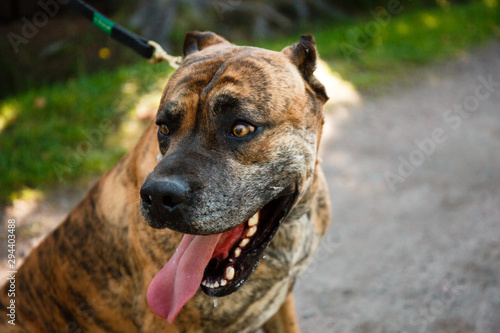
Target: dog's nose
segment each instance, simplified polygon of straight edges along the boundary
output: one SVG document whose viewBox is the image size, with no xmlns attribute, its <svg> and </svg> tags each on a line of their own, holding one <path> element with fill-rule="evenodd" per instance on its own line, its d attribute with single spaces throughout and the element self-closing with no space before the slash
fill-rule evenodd
<svg viewBox="0 0 500 333">
<path fill-rule="evenodd" d="M 172 210 L 180 204 L 181 204 L 187 200 L 190 190 L 189 186 L 183 180 L 176 178 L 167 179 L 146 181 L 142 187 L 140 193 L 143 205 L 147 208 L 155 205 L 161 211 L 163 207 L 168 211 Z"/>
</svg>

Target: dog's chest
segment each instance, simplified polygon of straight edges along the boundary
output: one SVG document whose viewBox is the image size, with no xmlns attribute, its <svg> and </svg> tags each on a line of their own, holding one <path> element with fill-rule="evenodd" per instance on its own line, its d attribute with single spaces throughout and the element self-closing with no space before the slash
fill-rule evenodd
<svg viewBox="0 0 500 333">
<path fill-rule="evenodd" d="M 220 327 L 225 327 L 224 333 L 236 332 L 240 333 L 249 332 L 254 332 L 274 314 L 285 300 L 290 289 L 300 273 L 307 267 L 317 249 L 319 242 L 319 237 L 315 237 L 313 224 L 305 214 L 300 218 L 293 221 L 289 221 L 281 226 L 273 240 L 266 250 L 260 264 L 248 281 L 239 291 L 226 297 L 213 299 L 201 293 L 197 293 L 193 300 L 200 308 L 201 316 L 207 318 L 204 322 L 211 327 L 204 327 L 202 332 L 211 332 L 212 326 L 215 332 L 220 332 Z"/>
</svg>

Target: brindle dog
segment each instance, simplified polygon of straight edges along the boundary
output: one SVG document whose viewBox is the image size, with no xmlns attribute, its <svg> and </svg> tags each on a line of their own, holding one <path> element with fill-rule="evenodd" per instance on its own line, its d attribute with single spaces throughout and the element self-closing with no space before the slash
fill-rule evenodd
<svg viewBox="0 0 500 333">
<path fill-rule="evenodd" d="M 134 149 L 96 183 L 67 219 L 28 256 L 16 276 L 15 307 L 15 326 L 7 323 L 9 311 L 8 285 L 2 289 L 0 331 L 6 332 L 254 332 L 260 328 L 267 332 L 299 332 L 293 305 L 292 288 L 299 275 L 311 261 L 330 220 L 330 209 L 326 183 L 317 156 L 324 118 L 323 105 L 328 98 L 323 85 L 314 77 L 317 53 L 312 36 L 302 36 L 299 42 L 278 52 L 252 47 L 235 46 L 213 33 L 188 33 L 184 43 L 184 62 L 170 79 L 163 93 L 155 124 L 149 126 Z"/>
</svg>

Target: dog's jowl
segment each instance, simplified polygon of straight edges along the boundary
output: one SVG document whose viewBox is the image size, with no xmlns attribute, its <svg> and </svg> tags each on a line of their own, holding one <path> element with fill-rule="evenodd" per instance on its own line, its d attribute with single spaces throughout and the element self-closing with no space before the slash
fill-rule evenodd
<svg viewBox="0 0 500 333">
<path fill-rule="evenodd" d="M 135 148 L 96 183 L 85 198 L 70 214 L 65 221 L 30 254 L 16 276 L 16 325 L 7 324 L 7 285 L 2 289 L 0 330 L 5 332 L 254 332 L 260 328 L 267 332 L 298 332 L 292 296 L 293 284 L 311 261 L 330 220 L 329 197 L 317 155 L 324 120 L 323 105 L 327 99 L 324 87 L 313 75 L 317 58 L 315 43 L 311 36 L 302 36 L 299 42 L 277 52 L 251 47 L 236 46 L 211 32 L 188 33 L 184 42 L 184 61 L 170 79 L 163 93 L 155 120 L 144 133 Z"/>
</svg>

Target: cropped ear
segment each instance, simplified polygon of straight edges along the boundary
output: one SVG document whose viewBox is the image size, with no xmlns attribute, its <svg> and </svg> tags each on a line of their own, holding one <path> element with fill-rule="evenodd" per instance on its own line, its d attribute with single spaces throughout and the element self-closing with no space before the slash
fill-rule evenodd
<svg viewBox="0 0 500 333">
<path fill-rule="evenodd" d="M 184 40 L 183 47 L 183 53 L 185 57 L 191 54 L 199 51 L 212 45 L 222 43 L 229 43 L 228 41 L 216 34 L 211 32 L 192 31 L 187 33 Z"/>
<path fill-rule="evenodd" d="M 314 38 L 310 35 L 302 35 L 299 42 L 282 49 L 282 53 L 289 57 L 292 63 L 297 67 L 303 78 L 311 87 L 315 92 L 318 98 L 324 103 L 328 100 L 328 97 L 324 86 L 313 74 L 316 68 L 317 56 L 317 51 Z"/>
</svg>

